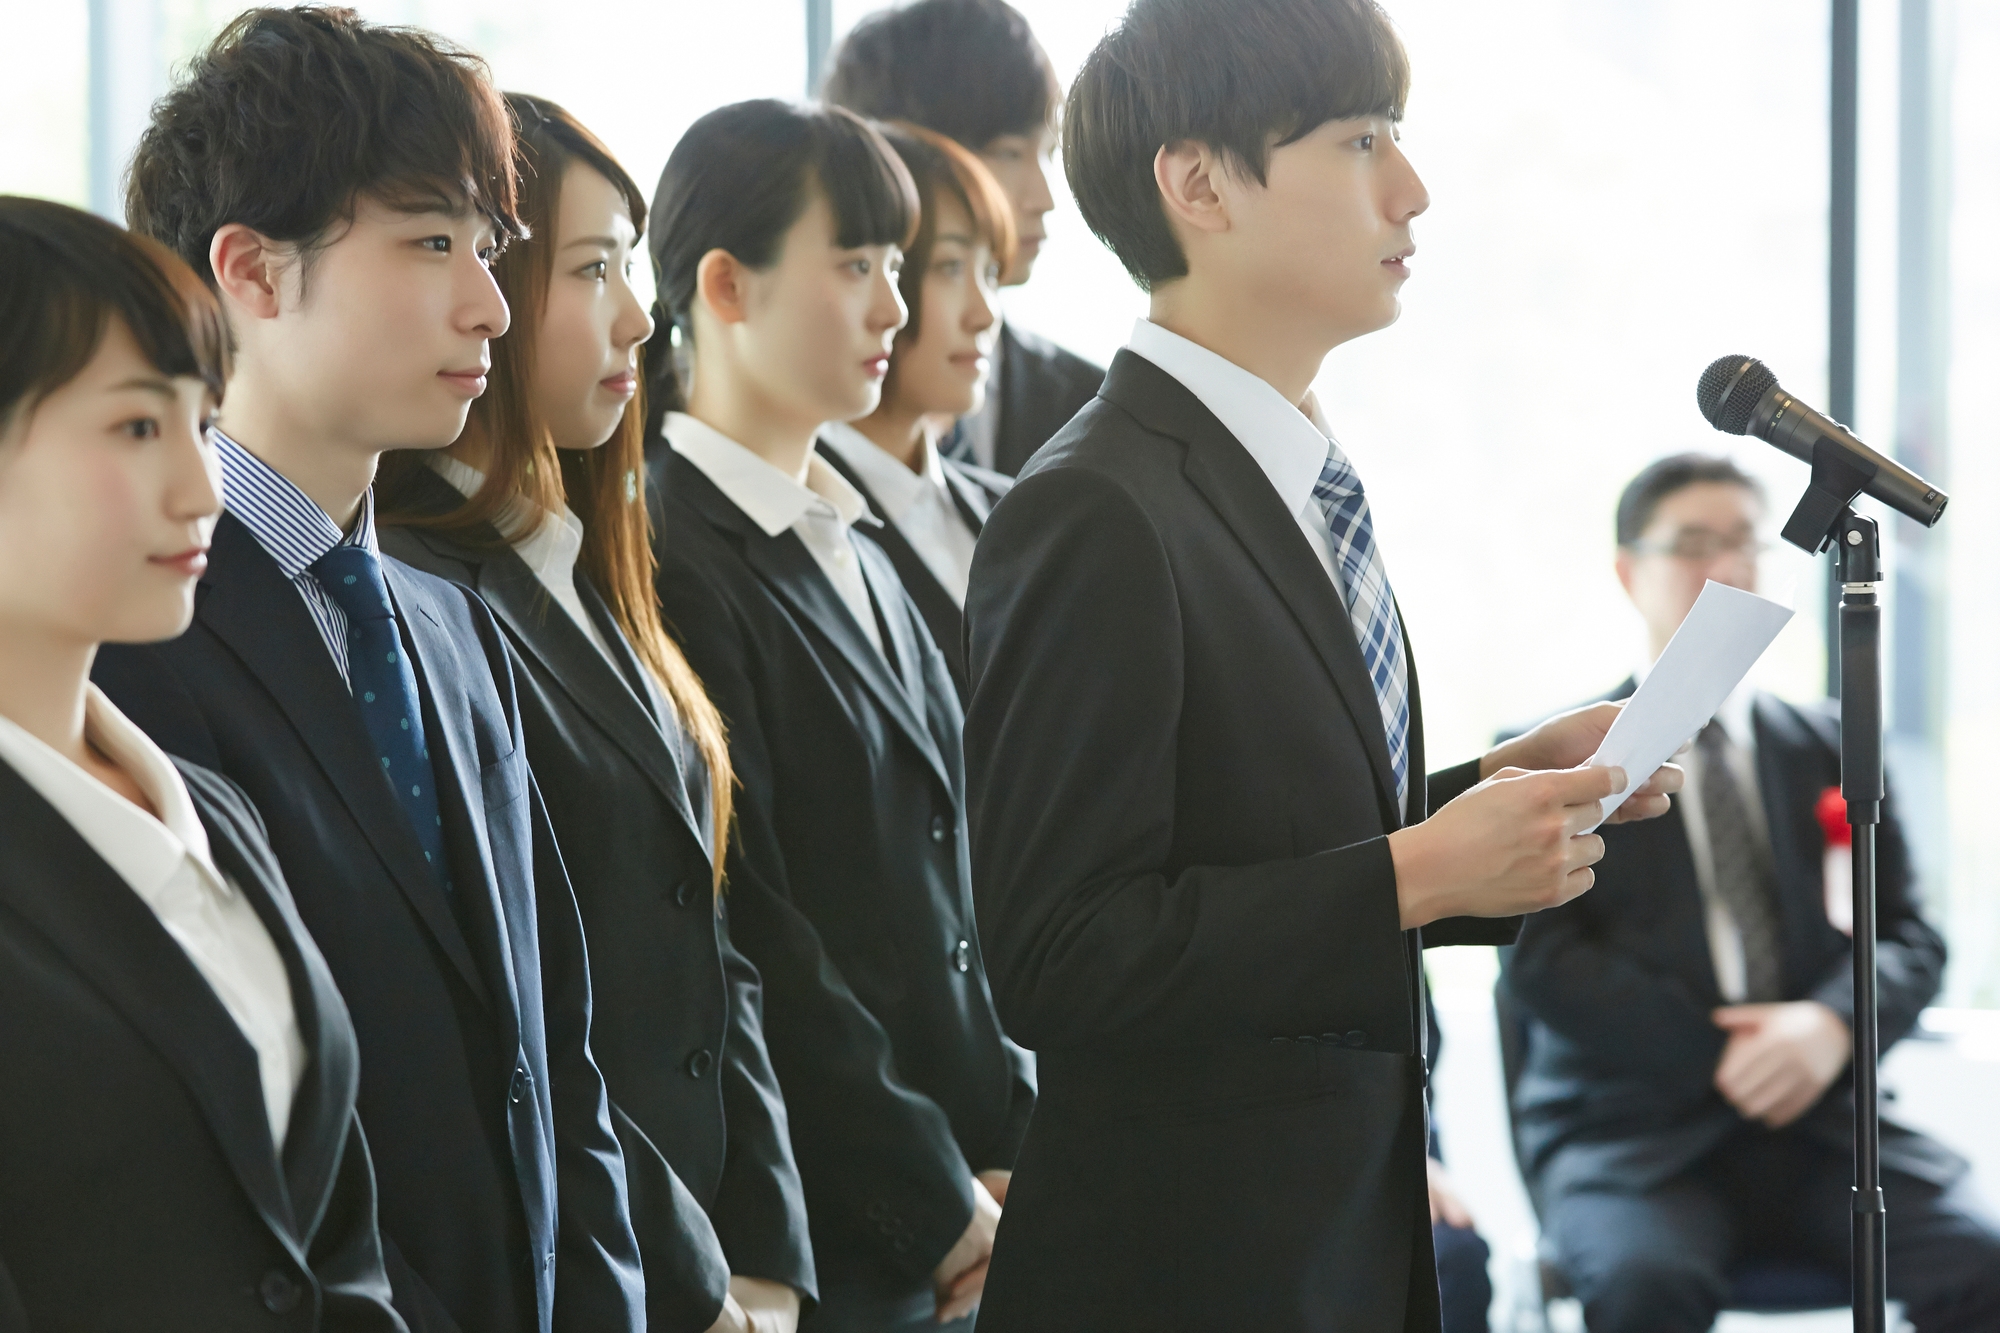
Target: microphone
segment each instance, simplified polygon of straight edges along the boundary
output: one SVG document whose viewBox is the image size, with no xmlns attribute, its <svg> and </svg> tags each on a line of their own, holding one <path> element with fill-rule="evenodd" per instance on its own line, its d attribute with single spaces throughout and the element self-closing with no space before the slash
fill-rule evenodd
<svg viewBox="0 0 2000 1333">
<path fill-rule="evenodd" d="M 1940 520 L 1950 497 L 1910 471 L 1866 446 L 1844 427 L 1789 395 L 1779 386 L 1775 374 L 1756 358 L 1737 355 L 1718 358 L 1700 375 L 1696 401 L 1702 414 L 1717 431 L 1760 438 L 1811 466 L 1818 446 L 1826 442 L 1849 477 L 1860 483 L 1858 489 L 1928 528 Z"/>
</svg>

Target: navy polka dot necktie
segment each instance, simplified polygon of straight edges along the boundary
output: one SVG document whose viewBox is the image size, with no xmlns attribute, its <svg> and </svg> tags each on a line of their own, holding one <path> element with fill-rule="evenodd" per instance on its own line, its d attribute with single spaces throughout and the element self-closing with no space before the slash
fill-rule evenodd
<svg viewBox="0 0 2000 1333">
<path fill-rule="evenodd" d="M 402 646 L 379 557 L 362 545 L 340 545 L 314 562 L 309 568 L 348 619 L 347 661 L 349 686 L 360 710 L 384 775 L 411 824 L 438 881 L 449 888 L 434 770 L 429 759 L 415 675 Z"/>
</svg>

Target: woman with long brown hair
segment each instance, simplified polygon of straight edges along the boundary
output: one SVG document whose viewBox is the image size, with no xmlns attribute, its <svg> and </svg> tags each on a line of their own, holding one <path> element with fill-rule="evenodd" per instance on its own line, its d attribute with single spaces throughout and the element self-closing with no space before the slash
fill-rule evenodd
<svg viewBox="0 0 2000 1333">
<path fill-rule="evenodd" d="M 628 1172 L 654 1330 L 790 1332 L 815 1285 L 803 1203 L 781 1095 L 763 1043 L 759 976 L 731 945 L 720 870 L 731 821 L 732 771 L 722 720 L 659 616 L 644 487 L 640 355 L 653 326 L 627 275 L 647 214 L 640 190 L 589 129 L 546 99 L 509 94 L 519 133 L 520 211 L 530 231 L 494 264 L 515 319 L 512 335 L 495 342 L 488 391 L 475 404 L 464 434 L 444 455 L 389 455 L 377 486 L 383 549 L 420 568 L 476 588 L 507 632 L 522 664 L 516 682 L 530 759 L 583 915 L 595 998 L 592 1045 L 607 1081 Z"/>
</svg>

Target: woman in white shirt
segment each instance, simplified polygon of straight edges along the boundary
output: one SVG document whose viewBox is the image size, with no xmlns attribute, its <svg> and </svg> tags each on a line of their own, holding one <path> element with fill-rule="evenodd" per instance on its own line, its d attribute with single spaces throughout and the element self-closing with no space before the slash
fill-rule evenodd
<svg viewBox="0 0 2000 1333">
<path fill-rule="evenodd" d="M 226 779 L 168 758 L 88 683 L 98 644 L 169 639 L 187 628 L 221 495 L 205 429 L 225 383 L 226 333 L 211 294 L 166 249 L 86 213 L 44 201 L 0 197 L 0 849 L 0 1240 L 0 1330 L 398 1330 L 376 1232 L 373 1177 L 354 1106 L 358 1063 L 347 1012 L 315 947 L 298 920 L 254 809 Z"/>
<path fill-rule="evenodd" d="M 1013 483 L 1005 474 L 943 457 L 938 442 L 959 418 L 980 411 L 986 397 L 999 330 L 997 288 L 1015 250 L 1013 215 L 1006 194 L 978 156 L 943 135 L 912 125 L 885 126 L 884 136 L 912 174 L 920 202 L 920 223 L 905 256 L 898 283 L 910 317 L 896 339 L 878 407 L 854 423 L 830 422 L 820 432 L 821 455 L 862 493 L 882 527 L 876 534 L 945 658 L 962 703 L 970 700 L 961 619 L 975 541 L 994 505 Z"/>
</svg>

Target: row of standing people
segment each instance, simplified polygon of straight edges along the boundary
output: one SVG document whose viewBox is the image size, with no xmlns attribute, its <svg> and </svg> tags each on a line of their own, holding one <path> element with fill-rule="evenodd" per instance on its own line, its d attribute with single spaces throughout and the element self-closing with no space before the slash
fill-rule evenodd
<svg viewBox="0 0 2000 1333">
<path fill-rule="evenodd" d="M 996 285 L 1025 275 L 1038 239 L 1054 80 L 1011 9 L 974 3 L 1029 75 L 968 134 L 998 165 L 909 122 L 881 129 L 843 110 L 754 101 L 705 116 L 678 145 L 651 203 L 595 135 L 549 101 L 494 92 L 477 61 L 425 36 L 321 9 L 250 11 L 224 31 L 158 108 L 131 167 L 128 234 L 55 205 L 13 199 L 0 212 L 9 322 L 47 350 L 8 381 L 9 641 L 0 681 L 45 678 L 40 696 L 0 698 L 6 1008 L 43 1020 L 4 1039 L 17 1090 L 0 1110 L 11 1170 L 0 1221 L 0 1327 L 545 1329 L 895 1329 L 961 1321 L 974 1307 L 1035 1089 L 1032 1059 L 1000 1031 L 974 930 L 960 737 L 966 665 L 957 625 L 973 538 L 1009 479 L 941 448 L 1014 465 L 1095 389 L 1093 368 L 998 326 Z M 877 77 L 896 28 L 852 39 L 840 79 L 876 114 L 910 116 L 908 81 Z M 628 282 L 649 224 L 658 320 Z M 1002 401 L 979 411 L 997 348 Z"/>
</svg>

